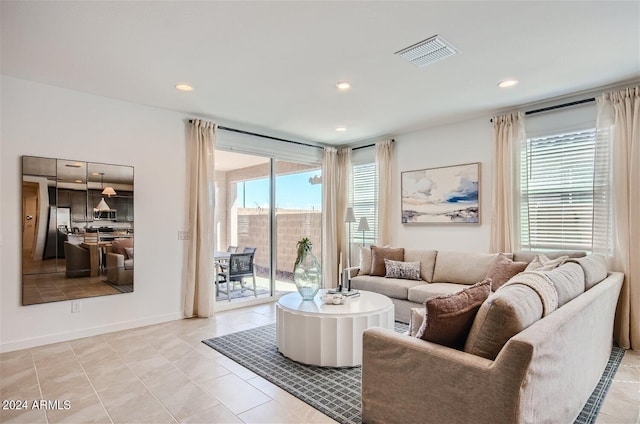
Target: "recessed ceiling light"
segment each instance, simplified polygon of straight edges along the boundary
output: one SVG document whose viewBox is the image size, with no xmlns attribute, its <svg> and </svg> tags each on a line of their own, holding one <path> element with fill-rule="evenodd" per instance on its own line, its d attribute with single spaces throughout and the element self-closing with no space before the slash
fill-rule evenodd
<svg viewBox="0 0 640 424">
<path fill-rule="evenodd" d="M 351 88 L 350 83 L 349 83 L 345 81 L 341 81 L 336 83 L 336 87 L 340 90 L 343 91 L 345 91 Z"/>
<path fill-rule="evenodd" d="M 498 87 L 502 88 L 506 88 L 515 86 L 519 84 L 519 82 L 520 81 L 511 79 L 509 80 L 504 80 L 498 83 Z"/>
<path fill-rule="evenodd" d="M 82 180 L 75 180 L 76 183 L 82 183 Z"/>
<path fill-rule="evenodd" d="M 93 172 L 92 175 L 95 176 L 99 176 L 100 174 L 96 172 Z"/>
<path fill-rule="evenodd" d="M 339 126 L 334 129 L 338 132 L 343 132 L 347 130 L 348 129 L 344 126 Z"/>
<path fill-rule="evenodd" d="M 188 92 L 193 91 L 193 87 L 191 85 L 184 83 L 179 83 L 175 85 L 175 88 L 180 91 L 183 91 Z"/>
</svg>

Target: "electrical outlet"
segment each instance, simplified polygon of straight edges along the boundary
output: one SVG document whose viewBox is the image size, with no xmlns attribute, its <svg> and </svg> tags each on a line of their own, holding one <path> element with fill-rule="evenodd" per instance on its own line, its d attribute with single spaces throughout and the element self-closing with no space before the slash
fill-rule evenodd
<svg viewBox="0 0 640 424">
<path fill-rule="evenodd" d="M 190 232 L 188 231 L 183 231 L 179 230 L 178 233 L 178 240 L 189 240 L 190 238 Z"/>
<path fill-rule="evenodd" d="M 74 313 L 79 313 L 81 309 L 81 302 L 79 301 L 72 301 L 71 306 L 71 312 Z"/>
</svg>

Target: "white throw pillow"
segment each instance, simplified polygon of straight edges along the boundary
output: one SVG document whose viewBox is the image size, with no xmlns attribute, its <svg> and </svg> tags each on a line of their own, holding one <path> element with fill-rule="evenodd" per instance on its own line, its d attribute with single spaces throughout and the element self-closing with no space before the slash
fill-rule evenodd
<svg viewBox="0 0 640 424">
<path fill-rule="evenodd" d="M 127 255 L 128 259 L 134 259 L 134 248 L 125 248 L 125 251 Z"/>
<path fill-rule="evenodd" d="M 360 247 L 360 262 L 358 275 L 369 275 L 371 271 L 371 266 L 372 262 L 371 257 L 371 247 Z"/>
<path fill-rule="evenodd" d="M 549 259 L 546 255 L 542 254 L 537 254 L 534 258 L 529 264 L 524 271 L 548 271 L 552 270 L 565 263 L 569 258 L 568 256 L 562 256 L 555 259 Z"/>
</svg>

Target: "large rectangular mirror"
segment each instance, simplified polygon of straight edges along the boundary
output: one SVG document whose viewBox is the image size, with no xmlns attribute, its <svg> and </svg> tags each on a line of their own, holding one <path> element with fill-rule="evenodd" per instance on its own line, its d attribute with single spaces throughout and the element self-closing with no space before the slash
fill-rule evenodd
<svg viewBox="0 0 640 424">
<path fill-rule="evenodd" d="M 128 166 L 28 156 L 22 156 L 22 266 L 22 304 L 27 305 L 74 299 L 132 292 L 134 283 L 134 168 Z"/>
</svg>

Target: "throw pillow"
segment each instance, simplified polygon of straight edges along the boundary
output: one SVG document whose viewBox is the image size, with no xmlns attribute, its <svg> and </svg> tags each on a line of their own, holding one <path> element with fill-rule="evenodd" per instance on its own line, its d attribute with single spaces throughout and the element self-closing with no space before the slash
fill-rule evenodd
<svg viewBox="0 0 640 424">
<path fill-rule="evenodd" d="M 128 238 L 124 239 L 118 239 L 114 240 L 111 244 L 112 248 L 112 252 L 117 254 L 126 255 L 126 253 L 125 248 L 129 247 L 133 247 L 134 239 L 132 238 Z"/>
<path fill-rule="evenodd" d="M 383 248 L 371 245 L 371 255 L 372 259 L 370 275 L 375 276 L 385 276 L 386 272 L 384 258 L 397 261 L 404 261 L 404 248 Z"/>
<path fill-rule="evenodd" d="M 358 275 L 369 275 L 371 271 L 371 265 L 372 261 L 371 256 L 371 247 L 360 247 L 360 264 L 359 268 Z"/>
<path fill-rule="evenodd" d="M 127 254 L 128 259 L 134 259 L 134 249 L 132 248 L 127 248 L 129 247 L 125 248 L 126 256 Z"/>
<path fill-rule="evenodd" d="M 528 271 L 548 271 L 552 270 L 565 263 L 569 258 L 568 256 L 562 256 L 555 259 L 549 259 L 546 255 L 542 254 L 537 254 L 534 258 L 528 265 L 525 270 Z"/>
<path fill-rule="evenodd" d="M 390 260 L 385 258 L 384 260 L 386 272 L 385 277 L 388 278 L 394 278 L 412 280 L 421 280 L 420 273 L 420 262 L 406 262 Z"/>
<path fill-rule="evenodd" d="M 475 284 L 456 293 L 429 299 L 425 302 L 426 310 L 426 316 L 416 337 L 442 345 L 458 349 L 462 349 L 479 308 L 488 297 L 491 292 L 491 280 L 486 279 L 481 282 Z"/>
<path fill-rule="evenodd" d="M 525 270 L 528 265 L 526 262 L 515 262 L 503 254 L 501 253 L 493 261 L 489 268 L 485 278 L 488 278 L 492 280 L 492 290 L 495 291 L 508 281 L 512 277 Z"/>
</svg>

